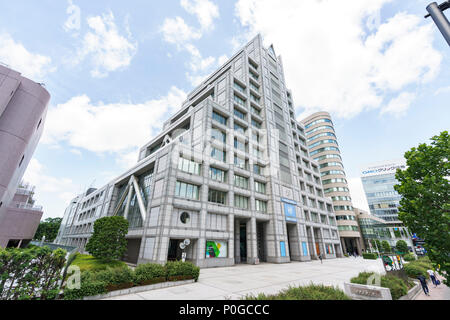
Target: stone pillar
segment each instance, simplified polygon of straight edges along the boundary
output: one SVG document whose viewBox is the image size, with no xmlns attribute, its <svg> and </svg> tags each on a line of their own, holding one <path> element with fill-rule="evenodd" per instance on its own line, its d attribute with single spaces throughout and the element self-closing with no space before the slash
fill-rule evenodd
<svg viewBox="0 0 450 320">
<path fill-rule="evenodd" d="M 362 238 L 355 238 L 355 240 L 357 248 L 358 255 L 362 255 L 361 239 Z"/>
<path fill-rule="evenodd" d="M 253 217 L 247 222 L 247 263 L 252 264 L 254 264 L 258 256 L 257 253 L 257 244 L 256 223 L 256 219 L 257 218 Z"/>
<path fill-rule="evenodd" d="M 234 232 L 234 247 L 235 251 L 234 255 L 235 259 L 235 263 L 241 263 L 240 252 L 240 220 L 238 219 L 234 219 L 234 227 L 235 225 Z"/>
</svg>

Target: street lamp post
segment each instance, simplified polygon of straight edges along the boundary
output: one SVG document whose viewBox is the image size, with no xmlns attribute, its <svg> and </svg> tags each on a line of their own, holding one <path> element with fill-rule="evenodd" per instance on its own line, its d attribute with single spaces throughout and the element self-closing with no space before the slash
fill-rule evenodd
<svg viewBox="0 0 450 320">
<path fill-rule="evenodd" d="M 444 14 L 443 11 L 450 8 L 450 0 L 439 5 L 435 2 L 432 3 L 428 5 L 426 9 L 430 13 L 424 17 L 427 18 L 431 16 L 440 31 L 443 35 L 449 46 L 450 46 L 450 24 L 448 20 Z"/>
</svg>

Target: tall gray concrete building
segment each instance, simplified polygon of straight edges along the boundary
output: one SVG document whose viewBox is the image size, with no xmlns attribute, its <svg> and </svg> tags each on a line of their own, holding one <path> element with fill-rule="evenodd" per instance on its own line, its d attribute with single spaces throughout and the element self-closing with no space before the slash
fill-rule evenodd
<svg viewBox="0 0 450 320">
<path fill-rule="evenodd" d="M 9 244 L 17 246 L 24 244 L 33 237 L 42 215 L 42 209 L 29 204 L 30 191 L 26 188 L 18 188 L 30 160 L 41 137 L 50 96 L 46 89 L 41 85 L 21 76 L 18 72 L 0 64 L 0 247 L 5 247 Z"/>
<path fill-rule="evenodd" d="M 180 110 L 166 121 L 161 133 L 141 148 L 138 163 L 132 168 L 100 189 L 90 189 L 72 200 L 66 210 L 56 243 L 78 246 L 82 252 L 92 232 L 95 220 L 103 216 L 122 215 L 129 220 L 128 250 L 124 259 L 133 263 L 152 262 L 163 263 L 168 260 L 181 259 L 183 242 L 190 243 L 185 249 L 186 258 L 201 267 L 228 266 L 239 263 L 307 261 L 316 258 L 319 253 L 328 258 L 343 256 L 332 202 L 324 193 L 318 164 L 308 154 L 304 126 L 296 121 L 291 92 L 286 88 L 281 57 L 275 55 L 274 47 L 264 48 L 262 38 L 258 35 L 188 95 Z"/>
<path fill-rule="evenodd" d="M 326 112 L 317 112 L 301 121 L 305 126 L 307 142 L 311 156 L 319 163 L 320 173 L 324 188 L 325 195 L 332 199 L 340 236 L 342 241 L 342 245 L 344 252 L 362 254 L 363 243 L 357 219 L 353 207 L 347 180 L 337 138 L 332 120 L 330 114 Z"/>
</svg>

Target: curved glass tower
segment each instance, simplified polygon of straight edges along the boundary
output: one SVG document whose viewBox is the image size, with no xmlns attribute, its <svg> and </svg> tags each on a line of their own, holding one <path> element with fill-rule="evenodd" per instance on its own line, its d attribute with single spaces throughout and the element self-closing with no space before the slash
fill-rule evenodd
<svg viewBox="0 0 450 320">
<path fill-rule="evenodd" d="M 344 252 L 361 254 L 361 236 L 356 217 L 353 208 L 343 163 L 340 153 L 339 145 L 330 114 L 326 112 L 318 112 L 301 121 L 305 126 L 305 130 L 310 156 L 319 163 L 320 170 L 325 196 L 330 197 L 332 199 L 342 245 Z"/>
</svg>

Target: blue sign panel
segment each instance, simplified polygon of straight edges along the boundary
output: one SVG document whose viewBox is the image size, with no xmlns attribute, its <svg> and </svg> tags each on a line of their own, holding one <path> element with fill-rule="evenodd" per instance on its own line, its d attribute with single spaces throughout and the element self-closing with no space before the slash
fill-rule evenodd
<svg viewBox="0 0 450 320">
<path fill-rule="evenodd" d="M 285 243 L 286 242 L 282 241 L 280 242 L 281 256 L 282 257 L 286 257 L 286 248 Z"/>
<path fill-rule="evenodd" d="M 284 212 L 286 220 L 286 221 L 297 222 L 296 213 L 296 205 L 285 202 L 283 202 L 284 208 Z"/>
<path fill-rule="evenodd" d="M 302 242 L 303 254 L 303 256 L 308 256 L 308 251 L 307 244 L 306 242 Z"/>
</svg>

